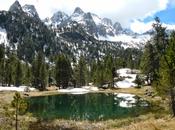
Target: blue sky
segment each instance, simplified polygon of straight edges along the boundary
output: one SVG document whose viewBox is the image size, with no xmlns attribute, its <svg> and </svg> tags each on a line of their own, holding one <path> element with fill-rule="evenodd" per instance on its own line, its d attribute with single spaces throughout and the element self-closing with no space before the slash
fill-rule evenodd
<svg viewBox="0 0 175 130">
<path fill-rule="evenodd" d="M 153 15 L 155 16 L 150 16 L 144 19 L 143 21 L 146 23 L 154 20 L 154 17 L 157 16 L 160 18 L 163 23 L 168 24 L 175 24 L 175 7 L 172 7 L 170 4 L 166 9 L 158 12 Z"/>
<path fill-rule="evenodd" d="M 163 25 L 164 26 L 168 28 L 169 29 L 174 29 L 175 31 L 175 0 L 168 0 L 166 4 L 165 8 L 163 8 L 154 12 L 151 13 L 147 16 L 134 19 L 132 19 L 132 21 L 130 25 L 131 30 L 136 31 L 134 32 L 142 33 L 151 29 L 152 27 L 152 23 L 153 25 L 154 19 L 155 17 L 159 17 Z"/>
<path fill-rule="evenodd" d="M 76 7 L 80 7 L 83 11 L 88 12 L 92 12 L 96 14 L 100 17 L 102 18 L 106 17 L 112 19 L 113 23 L 118 22 L 120 22 L 123 27 L 128 28 L 129 28 L 135 32 L 141 33 L 150 29 L 154 20 L 154 16 L 159 16 L 162 21 L 164 25 L 168 26 L 170 28 L 175 28 L 175 0 L 18 0 L 22 6 L 26 4 L 31 4 L 35 5 L 37 11 L 41 19 L 43 19 L 47 17 L 51 17 L 56 11 L 62 11 L 70 15 L 74 10 Z M 0 10 L 8 10 L 15 0 L 0 0 Z"/>
</svg>

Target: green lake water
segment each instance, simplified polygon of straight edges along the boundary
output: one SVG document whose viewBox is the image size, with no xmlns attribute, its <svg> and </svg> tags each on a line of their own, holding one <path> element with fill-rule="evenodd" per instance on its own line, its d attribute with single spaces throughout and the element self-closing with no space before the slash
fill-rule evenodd
<svg viewBox="0 0 175 130">
<path fill-rule="evenodd" d="M 83 120 L 99 120 L 116 119 L 128 117 L 134 117 L 145 113 L 149 111 L 149 107 L 148 102 L 147 102 L 136 96 L 132 95 L 132 96 L 125 94 L 117 94 L 111 93 L 107 94 L 103 93 L 90 93 L 86 94 L 75 95 L 71 94 L 62 94 L 50 96 L 36 97 L 28 98 L 29 107 L 28 110 L 30 112 L 35 116 L 39 118 L 46 119 L 62 119 Z"/>
</svg>

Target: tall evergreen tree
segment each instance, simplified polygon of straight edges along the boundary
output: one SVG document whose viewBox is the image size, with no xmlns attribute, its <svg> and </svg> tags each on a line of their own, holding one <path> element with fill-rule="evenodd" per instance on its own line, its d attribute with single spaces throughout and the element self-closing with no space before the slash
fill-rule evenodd
<svg viewBox="0 0 175 130">
<path fill-rule="evenodd" d="M 159 77 L 158 71 L 160 66 L 159 61 L 159 57 L 156 50 L 155 46 L 152 42 L 151 44 L 151 41 L 148 41 L 147 45 L 145 47 L 144 54 L 143 54 L 140 66 L 143 73 L 147 75 L 147 80 L 150 85 L 151 83 L 152 85 L 153 81 L 157 81 Z"/>
<path fill-rule="evenodd" d="M 81 56 L 78 62 L 78 63 L 75 68 L 74 73 L 76 81 L 78 87 L 84 86 L 87 82 L 87 70 L 88 72 L 87 67 L 85 60 L 83 56 Z"/>
<path fill-rule="evenodd" d="M 45 63 L 44 61 L 40 69 L 40 74 L 41 86 L 41 90 L 44 90 L 46 88 L 47 84 L 47 72 Z"/>
<path fill-rule="evenodd" d="M 33 81 L 33 86 L 34 86 L 40 90 L 41 90 L 41 91 L 45 89 L 47 84 L 47 76 L 45 64 L 45 58 L 42 52 L 39 52 L 32 63 L 32 67 Z"/>
<path fill-rule="evenodd" d="M 31 68 L 28 63 L 25 63 L 24 68 L 25 72 L 24 77 L 24 84 L 28 85 L 29 86 L 30 86 L 32 81 L 31 82 L 32 79 Z"/>
<path fill-rule="evenodd" d="M 18 88 L 22 83 L 23 79 L 23 75 L 22 71 L 23 73 L 22 68 L 20 61 L 18 59 L 16 69 L 15 80 L 15 84 Z"/>
<path fill-rule="evenodd" d="M 67 58 L 63 55 L 59 55 L 57 60 L 56 63 L 56 70 L 55 68 L 56 73 L 55 77 L 58 88 L 59 87 L 67 88 L 68 86 L 69 80 L 70 82 L 71 74 L 71 66 L 69 61 L 68 58 Z"/>
<path fill-rule="evenodd" d="M 0 47 L 0 81 L 2 84 L 3 86 L 4 82 L 4 78 L 5 74 L 4 76 L 5 70 L 4 72 L 5 68 L 5 48 L 4 44 L 1 44 Z"/>
<path fill-rule="evenodd" d="M 169 39 L 168 36 L 166 32 L 166 28 L 161 26 L 163 25 L 161 23 L 158 17 L 155 19 L 156 23 L 154 25 L 153 23 L 153 28 L 155 32 L 155 33 L 152 40 L 153 44 L 152 44 L 155 49 L 156 59 L 153 59 L 149 58 L 150 61 L 149 62 L 152 60 L 156 60 L 156 66 L 153 66 L 153 64 L 151 64 L 151 68 L 152 66 L 156 71 L 156 78 L 153 79 L 153 86 L 155 87 L 159 94 L 162 94 L 167 95 L 167 93 L 169 93 L 171 98 L 171 103 L 173 114 L 174 117 L 175 115 L 175 75 L 175 58 L 174 54 L 175 50 L 175 32 L 172 33 Z"/>
<path fill-rule="evenodd" d="M 5 67 L 5 77 L 4 75 L 5 79 L 5 83 L 9 85 L 8 86 L 12 85 L 13 84 L 14 86 L 15 82 L 15 71 L 16 67 L 17 63 L 16 65 L 17 61 L 17 58 L 15 54 L 11 53 L 10 55 L 9 53 L 9 57 L 6 62 Z"/>
<path fill-rule="evenodd" d="M 165 53 L 162 58 L 161 60 L 160 77 L 161 75 L 160 80 L 159 88 L 158 86 L 157 88 L 158 92 L 161 94 L 165 94 L 170 93 L 171 100 L 171 104 L 172 108 L 173 116 L 175 116 L 175 58 L 174 54 L 175 50 L 175 32 L 172 32 L 169 41 L 168 39 L 168 44 L 166 48 L 165 49 Z"/>
<path fill-rule="evenodd" d="M 105 76 L 105 78 L 108 83 L 110 83 L 110 86 L 113 87 L 114 87 L 114 78 L 113 80 L 114 76 L 113 74 L 114 74 L 113 70 L 114 72 L 114 62 L 113 64 L 114 61 L 112 56 L 111 55 L 107 55 L 104 59 L 104 68 L 105 72 L 104 70 Z"/>
<path fill-rule="evenodd" d="M 102 87 L 105 82 L 106 82 L 105 79 L 106 79 L 104 70 L 105 68 L 104 67 L 104 63 L 99 61 L 98 61 L 96 65 L 96 69 L 93 71 L 95 72 L 94 75 L 94 82 L 97 86 Z"/>
</svg>

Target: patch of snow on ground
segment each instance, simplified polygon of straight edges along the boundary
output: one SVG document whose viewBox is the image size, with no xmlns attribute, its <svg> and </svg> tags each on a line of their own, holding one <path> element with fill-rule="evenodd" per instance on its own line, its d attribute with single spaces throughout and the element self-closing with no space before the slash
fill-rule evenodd
<svg viewBox="0 0 175 130">
<path fill-rule="evenodd" d="M 135 83 L 132 83 L 126 80 L 122 80 L 124 81 L 120 81 L 116 82 L 116 86 L 118 86 L 118 88 L 128 88 L 136 86 L 135 85 Z"/>
<path fill-rule="evenodd" d="M 116 82 L 115 83 L 116 87 L 119 88 L 126 88 L 135 87 L 136 85 L 134 82 L 136 78 L 136 75 L 138 74 L 133 74 L 131 73 L 131 69 L 127 68 L 125 68 L 117 70 L 117 73 L 120 75 L 118 76 L 124 78 L 124 80 Z"/>
<path fill-rule="evenodd" d="M 28 87 L 29 89 L 29 91 L 35 91 L 36 89 L 31 87 L 25 86 L 14 87 L 13 85 L 13 87 L 9 87 L 5 86 L 5 87 L 0 86 L 0 91 L 13 91 L 24 92 Z"/>
<path fill-rule="evenodd" d="M 85 94 L 89 92 L 99 91 L 98 90 L 98 88 L 96 87 L 86 86 L 81 87 L 83 88 L 71 88 L 63 89 L 59 89 L 58 92 L 64 93 L 77 94 Z"/>
<path fill-rule="evenodd" d="M 116 97 L 113 99 L 121 101 L 119 103 L 120 108 L 121 107 L 126 107 L 124 108 L 128 107 L 126 108 L 130 107 L 133 107 L 136 102 L 136 99 L 134 97 L 136 96 L 132 94 L 118 93 L 115 93 Z"/>
</svg>

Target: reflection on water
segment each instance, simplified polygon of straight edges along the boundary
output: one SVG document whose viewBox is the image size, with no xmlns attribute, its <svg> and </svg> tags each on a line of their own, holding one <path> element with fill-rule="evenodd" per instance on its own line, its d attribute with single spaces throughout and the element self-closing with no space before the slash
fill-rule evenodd
<svg viewBox="0 0 175 130">
<path fill-rule="evenodd" d="M 29 107 L 28 111 L 33 113 L 36 116 L 40 118 L 49 119 L 61 118 L 65 119 L 82 120 L 102 120 L 119 118 L 123 118 L 131 116 L 137 116 L 147 111 L 148 111 L 148 103 L 142 99 L 137 96 L 129 94 L 116 93 L 112 94 L 112 93 L 108 94 L 104 93 L 87 93 L 89 94 L 80 95 L 76 95 L 66 94 L 50 96 L 28 98 L 29 103 Z"/>
</svg>

